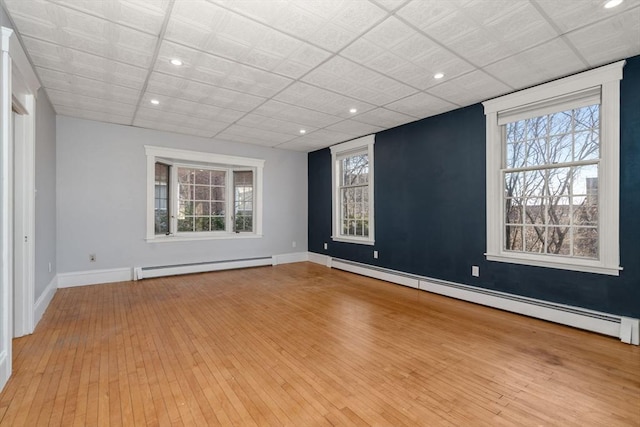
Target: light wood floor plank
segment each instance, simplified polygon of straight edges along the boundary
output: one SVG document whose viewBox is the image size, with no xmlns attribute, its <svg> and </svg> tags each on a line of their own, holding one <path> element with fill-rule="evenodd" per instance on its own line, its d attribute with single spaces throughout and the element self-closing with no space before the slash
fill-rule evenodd
<svg viewBox="0 0 640 427">
<path fill-rule="evenodd" d="M 620 343 L 614 339 L 306 263 L 284 265 L 58 290 L 34 334 L 14 340 L 14 374 L 0 396 L 0 426 L 160 426 L 165 425 L 258 426 L 554 426 L 640 426 L 640 348 Z"/>
</svg>

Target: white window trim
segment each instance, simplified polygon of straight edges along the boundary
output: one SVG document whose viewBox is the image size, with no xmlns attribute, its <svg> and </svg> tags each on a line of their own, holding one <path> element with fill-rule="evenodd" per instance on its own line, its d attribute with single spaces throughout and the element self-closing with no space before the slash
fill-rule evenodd
<svg viewBox="0 0 640 427">
<path fill-rule="evenodd" d="M 146 237 L 147 242 L 157 243 L 206 240 L 259 238 L 263 237 L 262 208 L 262 197 L 264 160 L 202 152 L 144 145 L 147 161 L 147 203 L 146 208 L 147 212 Z M 252 233 L 247 232 L 237 233 L 229 231 L 225 232 L 195 233 L 192 237 L 183 233 L 175 235 L 155 235 L 155 165 L 156 161 L 171 160 L 180 166 L 194 162 L 198 164 L 206 163 L 211 165 L 235 168 L 252 168 L 255 172 L 255 183 L 254 196 L 255 200 L 254 229 Z"/>
<path fill-rule="evenodd" d="M 612 275 L 618 276 L 621 269 L 619 265 L 619 190 L 620 94 L 619 83 L 623 76 L 622 69 L 627 61 L 621 61 L 484 102 L 486 124 L 487 253 L 485 253 L 487 260 Z M 498 123 L 499 113 L 525 106 L 543 102 L 547 100 L 598 86 L 601 88 L 601 146 L 601 158 L 599 169 L 599 197 L 600 235 L 599 260 L 592 260 L 506 251 L 503 248 L 504 238 L 501 171 L 503 154 L 501 128 Z"/>
<path fill-rule="evenodd" d="M 370 135 L 335 145 L 331 147 L 332 163 L 332 240 L 335 241 L 368 245 L 375 245 L 374 198 L 374 153 L 375 135 Z M 367 151 L 369 166 L 369 181 L 368 185 L 369 193 L 369 235 L 367 238 L 354 236 L 342 236 L 340 232 L 340 216 L 339 177 L 340 171 L 338 165 L 339 158 L 344 154 L 351 152 L 366 151 Z"/>
</svg>

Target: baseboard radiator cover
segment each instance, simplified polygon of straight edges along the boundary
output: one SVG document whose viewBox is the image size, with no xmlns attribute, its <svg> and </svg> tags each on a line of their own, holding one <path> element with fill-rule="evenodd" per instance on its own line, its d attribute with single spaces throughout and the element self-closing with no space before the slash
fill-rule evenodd
<svg viewBox="0 0 640 427">
<path fill-rule="evenodd" d="M 541 319 L 618 338 L 625 343 L 640 345 L 640 319 L 631 318 L 587 309 L 525 297 L 498 291 L 431 278 L 425 277 L 341 259 L 331 258 L 331 267 L 382 280 L 458 299 Z"/>
<path fill-rule="evenodd" d="M 275 262 L 273 257 L 258 257 L 251 258 L 217 261 L 156 266 L 142 267 L 134 267 L 134 280 L 139 280 L 149 278 L 161 277 L 186 274 L 208 272 L 224 270 L 274 265 Z"/>
</svg>

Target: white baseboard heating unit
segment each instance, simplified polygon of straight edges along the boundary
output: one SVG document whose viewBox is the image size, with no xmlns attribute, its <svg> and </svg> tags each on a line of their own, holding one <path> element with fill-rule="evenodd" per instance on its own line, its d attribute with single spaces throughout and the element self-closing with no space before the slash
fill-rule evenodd
<svg viewBox="0 0 640 427">
<path fill-rule="evenodd" d="M 329 263 L 330 267 L 411 287 L 446 296 L 512 312 L 619 338 L 623 342 L 636 345 L 640 345 L 640 320 L 622 316 L 599 312 L 578 307 L 545 301 L 487 289 L 436 279 L 419 276 L 346 260 L 331 258 Z"/>
<path fill-rule="evenodd" d="M 145 267 L 134 267 L 134 280 L 138 280 L 148 278 L 160 277 L 185 274 L 209 272 L 216 271 L 251 267 L 266 266 L 270 266 L 274 264 L 274 257 L 260 257 L 256 258 L 250 258 L 242 259 L 207 262 Z"/>
</svg>

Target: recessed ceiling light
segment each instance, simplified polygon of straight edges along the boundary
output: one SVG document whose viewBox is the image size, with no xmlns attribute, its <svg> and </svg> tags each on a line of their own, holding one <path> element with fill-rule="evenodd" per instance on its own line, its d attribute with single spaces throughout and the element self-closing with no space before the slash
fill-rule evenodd
<svg viewBox="0 0 640 427">
<path fill-rule="evenodd" d="M 348 111 L 352 114 L 354 114 L 358 111 L 357 110 L 356 108 L 352 108 Z"/>
<path fill-rule="evenodd" d="M 304 129 L 302 129 L 298 132 L 301 134 L 305 134 L 306 132 L 306 130 Z"/>
<path fill-rule="evenodd" d="M 151 98 L 150 103 L 154 105 L 159 105 L 160 103 L 160 101 L 156 99 L 152 99 Z"/>
<path fill-rule="evenodd" d="M 444 77 L 444 74 L 440 72 L 437 73 L 433 75 L 435 76 L 432 76 L 436 79 L 440 79 Z"/>
<path fill-rule="evenodd" d="M 609 0 L 604 4 L 604 8 L 610 9 L 620 5 L 623 1 L 624 0 Z"/>
<path fill-rule="evenodd" d="M 170 63 L 176 66 L 180 66 L 183 65 L 183 61 L 177 58 L 175 58 L 170 60 Z"/>
</svg>

